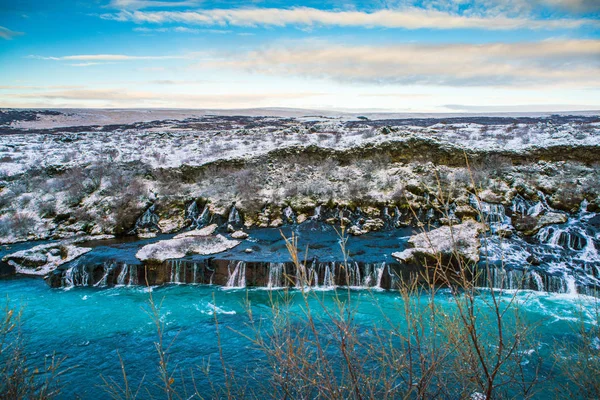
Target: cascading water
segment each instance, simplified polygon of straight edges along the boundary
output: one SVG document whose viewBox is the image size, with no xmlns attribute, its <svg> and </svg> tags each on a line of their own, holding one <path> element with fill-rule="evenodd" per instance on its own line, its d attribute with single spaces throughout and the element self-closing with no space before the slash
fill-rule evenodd
<svg viewBox="0 0 600 400">
<path fill-rule="evenodd" d="M 78 286 L 86 286 L 90 285 L 90 274 L 85 265 L 81 265 L 77 263 L 68 268 L 64 273 L 62 280 L 62 287 L 68 289 Z"/>
<path fill-rule="evenodd" d="M 124 264 L 121 268 L 121 270 L 117 278 L 117 284 L 118 286 L 122 286 L 126 285 L 126 280 L 129 276 L 129 266 L 128 264 Z"/>
<path fill-rule="evenodd" d="M 237 262 L 230 262 L 228 266 L 228 278 L 227 282 L 225 286 L 227 288 L 246 288 L 246 262 L 242 261 Z M 232 271 L 232 264 L 236 265 Z"/>
<path fill-rule="evenodd" d="M 591 291 L 600 286 L 600 258 L 597 251 L 597 229 L 587 222 L 596 214 L 586 212 L 587 204 L 582 203 L 579 214 L 575 216 L 571 215 L 566 223 L 543 226 L 533 237 L 524 237 L 520 234 L 514 234 L 511 218 L 506 216 L 503 205 L 476 201 L 472 198 L 470 203 L 481 212 L 492 233 L 496 233 L 501 229 L 509 235 L 488 235 L 482 239 L 481 253 L 484 261 L 480 264 L 492 266 L 505 271 L 506 279 L 500 279 L 501 272 L 496 273 L 497 277 L 493 283 L 494 287 L 516 289 L 520 287 L 516 278 L 525 271 L 526 275 L 524 287 L 528 289 L 565 293 L 577 288 L 581 291 Z M 552 209 L 547 203 L 543 193 L 538 193 L 539 201 L 526 200 L 520 195 L 515 196 L 511 207 L 513 215 L 519 217 L 541 218 L 548 213 L 560 214 L 560 212 Z M 535 272 L 529 267 L 535 266 Z M 509 272 L 515 269 L 519 272 Z"/>
<path fill-rule="evenodd" d="M 194 201 L 187 207 L 186 212 L 186 218 L 191 220 L 195 222 L 199 215 L 199 210 L 196 201 Z"/>
<path fill-rule="evenodd" d="M 146 229 L 158 229 L 158 225 L 159 217 L 155 213 L 156 206 L 153 204 L 140 216 L 136 222 L 134 230 L 135 231 Z"/>
<path fill-rule="evenodd" d="M 112 262 L 105 262 L 103 265 L 103 274 L 101 278 L 98 282 L 94 284 L 94 286 L 99 287 L 106 287 L 108 283 L 108 277 L 110 273 L 111 273 L 115 266 L 116 265 Z"/>
<path fill-rule="evenodd" d="M 63 280 L 63 287 L 69 289 L 67 288 L 71 288 L 75 286 L 74 277 L 74 273 L 75 267 L 71 267 L 65 272 Z"/>
<path fill-rule="evenodd" d="M 136 266 L 134 265 L 129 267 L 129 278 L 128 285 L 130 286 L 134 285 L 138 285 L 138 270 Z"/>
<path fill-rule="evenodd" d="M 286 279 L 286 267 L 285 263 L 269 263 L 268 267 L 269 269 L 268 273 L 268 277 L 267 288 L 270 289 L 279 289 L 287 286 L 285 279 Z"/>
<path fill-rule="evenodd" d="M 185 265 L 182 260 L 171 260 L 167 262 L 170 269 L 170 283 L 185 283 Z"/>
<path fill-rule="evenodd" d="M 524 199 L 522 196 L 518 195 L 513 199 L 512 211 L 513 213 L 522 217 L 529 216 L 536 216 L 540 215 L 544 211 L 550 209 L 545 198 L 545 196 L 542 192 L 538 192 L 539 201 L 532 201 Z"/>
<path fill-rule="evenodd" d="M 490 227 L 495 228 L 504 225 L 511 225 L 511 220 L 506 214 L 504 205 L 496 203 L 489 203 L 484 201 L 478 200 L 475 196 L 471 196 L 470 202 L 472 206 L 482 214 L 484 218 L 484 222 L 490 225 Z"/>
<path fill-rule="evenodd" d="M 323 287 L 326 288 L 333 288 L 336 286 L 335 283 L 335 263 L 331 262 L 333 263 L 326 263 L 324 269 Z"/>
<path fill-rule="evenodd" d="M 569 295 L 576 296 L 578 292 L 576 284 L 575 279 L 573 276 L 565 274 L 564 279 L 565 284 L 563 293 L 565 293 Z"/>
<path fill-rule="evenodd" d="M 360 265 L 355 262 L 353 263 L 348 263 L 342 268 L 346 270 L 347 286 L 352 287 L 360 287 L 362 284 Z"/>
<path fill-rule="evenodd" d="M 239 213 L 235 206 L 236 205 L 233 205 L 230 211 L 228 218 L 228 222 L 229 224 L 240 225 L 241 223 L 241 218 Z"/>
<path fill-rule="evenodd" d="M 186 218 L 191 220 L 191 227 L 198 229 L 203 227 L 209 223 L 211 218 L 210 211 L 208 204 L 205 205 L 201 212 L 200 212 L 197 204 L 194 200 L 188 207 L 186 211 Z"/>
<path fill-rule="evenodd" d="M 285 222 L 289 224 L 295 224 L 297 223 L 297 219 L 295 214 L 291 207 L 289 206 L 283 210 L 283 214 Z"/>
<path fill-rule="evenodd" d="M 376 288 L 380 289 L 384 271 L 387 263 L 383 262 L 382 263 L 370 264 L 365 264 L 365 271 L 363 279 L 361 286 L 365 288 Z"/>
<path fill-rule="evenodd" d="M 197 263 L 194 263 L 192 269 L 193 273 L 192 271 L 193 282 L 191 283 L 195 284 L 198 282 L 197 279 L 198 271 L 199 267 Z"/>
<path fill-rule="evenodd" d="M 321 217 L 321 211 L 322 207 L 321 205 L 317 205 L 319 206 L 315 207 L 313 215 L 310 218 L 311 220 L 316 221 L 320 221 Z"/>
<path fill-rule="evenodd" d="M 532 271 L 530 272 L 532 280 L 535 282 L 537 292 L 538 291 L 544 291 L 544 286 L 542 277 L 535 271 Z"/>
<path fill-rule="evenodd" d="M 381 283 L 383 275 L 385 271 L 386 264 L 385 262 L 379 263 L 368 263 L 362 264 L 355 262 L 348 264 L 347 273 L 347 286 L 357 289 L 381 288 Z"/>
</svg>

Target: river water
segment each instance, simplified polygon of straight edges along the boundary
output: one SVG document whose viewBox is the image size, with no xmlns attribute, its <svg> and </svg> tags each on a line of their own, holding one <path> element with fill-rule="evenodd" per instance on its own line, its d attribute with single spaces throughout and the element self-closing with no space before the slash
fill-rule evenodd
<svg viewBox="0 0 600 400">
<path fill-rule="evenodd" d="M 23 330 L 29 361 L 39 365 L 45 357 L 55 351 L 59 357 L 67 357 L 61 366 L 71 368 L 62 378 L 63 388 L 61 398 L 101 399 L 109 397 L 103 386 L 103 379 L 122 382 L 119 355 L 123 360 L 132 385 L 144 380 L 142 398 L 161 394 L 155 384 L 158 374 L 158 357 L 154 345 L 157 340 L 156 327 L 148 313 L 150 292 L 156 302 L 161 304 L 159 315 L 165 327 L 164 342 L 170 345 L 170 368 L 181 372 L 173 380 L 179 391 L 194 389 L 190 376 L 194 375 L 197 390 L 204 397 L 214 397 L 209 380 L 200 367 L 209 363 L 212 368 L 208 375 L 215 386 L 223 383 L 223 376 L 220 372 L 219 339 L 225 364 L 239 377 L 260 393 L 261 385 L 269 382 L 270 377 L 264 355 L 245 336 L 254 332 L 249 326 L 250 319 L 269 321 L 274 317 L 272 303 L 289 301 L 291 322 L 302 320 L 307 306 L 300 290 L 228 289 L 205 285 L 167 285 L 153 288 L 135 287 L 51 289 L 42 279 L 26 278 L 0 280 L 0 293 L 10 299 L 11 306 L 23 309 Z M 527 350 L 521 363 L 526 366 L 541 357 L 545 360 L 540 371 L 541 377 L 548 377 L 554 361 L 552 355 L 569 350 L 569 345 L 578 341 L 577 328 L 581 320 L 589 328 L 599 321 L 595 313 L 596 299 L 591 297 L 524 291 L 515 294 L 523 322 L 537 326 L 537 345 Z M 309 305 L 317 318 L 327 321 L 325 310 L 335 310 L 341 302 L 352 305 L 354 321 L 359 330 L 384 326 L 382 314 L 398 327 L 404 327 L 406 322 L 402 312 L 406 299 L 395 291 L 345 290 L 312 291 L 308 296 Z M 449 314 L 455 307 L 455 301 L 448 291 L 444 290 L 435 295 L 435 303 Z M 562 381 L 556 374 L 537 398 L 543 398 Z M 476 297 L 476 303 L 483 304 L 491 299 L 490 292 L 483 290 Z M 491 316 L 489 309 L 484 306 L 480 311 L 482 320 Z M 515 293 L 499 293 L 501 300 L 508 301 Z M 570 362 L 566 353 L 564 362 Z"/>
</svg>

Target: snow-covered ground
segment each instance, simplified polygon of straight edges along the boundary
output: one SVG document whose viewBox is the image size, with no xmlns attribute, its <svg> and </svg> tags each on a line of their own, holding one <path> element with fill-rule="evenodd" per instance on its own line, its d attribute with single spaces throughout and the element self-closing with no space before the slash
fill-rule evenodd
<svg viewBox="0 0 600 400">
<path fill-rule="evenodd" d="M 190 120 L 132 125 L 112 126 L 115 122 L 126 119 L 106 120 L 111 123 L 110 131 L 100 127 L 82 127 L 73 132 L 73 128 L 48 131 L 11 130 L 10 134 L 0 135 L 0 175 L 9 176 L 19 174 L 33 167 L 88 165 L 97 161 L 122 162 L 140 162 L 155 168 L 171 168 L 183 165 L 197 166 L 223 159 L 244 158 L 249 159 L 273 150 L 294 146 L 317 146 L 330 149 L 346 149 L 371 143 L 400 142 L 416 138 L 424 138 L 477 150 L 505 150 L 520 151 L 559 145 L 600 145 L 600 122 L 557 124 L 551 120 L 540 120 L 533 124 L 519 123 L 495 124 L 438 122 L 428 126 L 394 126 L 392 120 L 389 127 L 380 127 L 369 124 L 351 123 L 343 119 L 304 118 L 298 119 L 283 117 L 257 118 L 256 124 L 251 118 L 236 119 L 211 116 Z M 12 126 L 34 126 L 35 120 L 12 124 Z M 77 116 L 83 119 L 90 117 L 88 112 Z M 61 118 L 56 116 L 41 116 L 48 119 Z M 47 125 L 42 121 L 35 128 Z M 95 115 L 93 121 L 103 119 Z"/>
<path fill-rule="evenodd" d="M 374 206 L 378 214 L 383 205 L 424 207 L 437 192 L 435 186 L 441 183 L 454 191 L 452 200 L 465 202 L 465 194 L 473 178 L 490 192 L 494 202 L 505 202 L 517 193 L 543 191 L 555 207 L 567 211 L 586 198 L 593 207 L 600 203 L 595 146 L 600 146 L 600 121 L 593 115 L 513 118 L 475 116 L 437 119 L 422 115 L 407 119 L 372 120 L 373 116 L 312 114 L 308 116 L 293 110 L 281 111 L 281 115 L 266 117 L 255 116 L 248 109 L 246 115 L 206 115 L 201 112 L 130 110 L 73 110 L 58 112 L 0 112 L 0 197 L 0 243 L 88 234 L 143 234 L 149 231 L 175 232 L 188 224 L 187 207 L 196 200 L 211 213 L 226 216 L 234 203 L 243 212 L 246 224 L 261 226 L 278 226 L 286 220 L 282 210 L 290 207 L 300 220 L 310 217 L 317 206 L 325 204 Z M 461 150 L 529 152 L 534 149 L 565 145 L 548 160 L 533 158 L 513 164 L 510 157 L 481 157 L 471 174 L 465 167 Z M 135 220 L 155 205 L 158 214 L 149 219 L 151 227 L 138 226 Z M 586 163 L 580 163 L 569 147 L 586 146 Z M 218 162 L 209 168 L 188 170 L 180 166 L 199 166 L 232 159 L 252 161 L 248 163 Z M 340 157 L 312 156 L 315 148 L 338 151 Z M 392 157 L 380 148 L 391 148 L 404 143 L 410 144 Z M 278 156 L 254 160 L 276 149 Z M 435 149 L 421 154 L 423 143 Z M 448 148 L 459 149 L 451 153 L 445 153 Z"/>
</svg>

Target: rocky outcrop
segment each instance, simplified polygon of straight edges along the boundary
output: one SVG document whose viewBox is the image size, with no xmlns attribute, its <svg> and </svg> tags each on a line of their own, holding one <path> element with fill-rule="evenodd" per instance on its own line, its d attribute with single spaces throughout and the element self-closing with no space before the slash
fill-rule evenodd
<svg viewBox="0 0 600 400">
<path fill-rule="evenodd" d="M 75 246 L 72 241 L 63 242 L 40 245 L 27 250 L 16 252 L 6 256 L 2 260 L 15 268 L 16 273 L 27 275 L 32 275 L 43 276 L 54 270 L 61 265 L 67 263 L 92 250 L 91 248 L 81 247 Z"/>
<path fill-rule="evenodd" d="M 393 253 L 392 256 L 403 263 L 412 264 L 441 259 L 443 263 L 456 261 L 459 258 L 463 261 L 475 263 L 479 260 L 479 253 L 480 243 L 479 236 L 485 229 L 485 225 L 472 220 L 468 220 L 462 224 L 451 226 L 446 226 L 426 232 L 420 233 L 411 237 L 408 242 L 413 247 L 400 252 Z"/>
<path fill-rule="evenodd" d="M 175 239 L 165 240 L 150 244 L 143 247 L 136 253 L 136 257 L 140 260 L 150 262 L 159 263 L 169 259 L 179 259 L 191 254 L 205 255 L 214 254 L 222 252 L 237 246 L 240 242 L 236 240 L 230 240 L 220 235 L 214 236 L 192 236 L 182 237 Z"/>
<path fill-rule="evenodd" d="M 173 237 L 173 239 L 179 239 L 191 237 L 198 237 L 209 236 L 213 234 L 217 230 L 218 226 L 217 224 L 212 224 L 203 228 L 189 231 L 179 234 Z"/>
<path fill-rule="evenodd" d="M 243 231 L 239 230 L 232 233 L 231 236 L 233 239 L 237 239 L 241 240 L 246 239 L 249 237 L 248 233 L 247 233 Z"/>
<path fill-rule="evenodd" d="M 568 215 L 559 213 L 550 212 L 537 216 L 532 216 L 514 217 L 513 224 L 516 230 L 521 231 L 524 235 L 529 236 L 535 235 L 541 228 L 549 225 L 566 223 L 568 220 Z"/>
</svg>

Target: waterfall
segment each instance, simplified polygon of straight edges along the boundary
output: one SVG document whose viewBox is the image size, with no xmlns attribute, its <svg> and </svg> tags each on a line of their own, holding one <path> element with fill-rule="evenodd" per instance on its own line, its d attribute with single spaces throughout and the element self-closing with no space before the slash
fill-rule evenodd
<svg viewBox="0 0 600 400">
<path fill-rule="evenodd" d="M 232 264 L 235 262 L 230 262 L 228 266 L 228 280 L 226 284 L 227 288 L 246 288 L 246 264 L 244 261 L 240 261 L 235 264 L 235 267 L 233 271 L 231 270 Z"/>
<path fill-rule="evenodd" d="M 199 228 L 204 226 L 208 224 L 210 220 L 210 210 L 207 203 L 203 209 L 203 210 L 199 217 L 196 218 L 195 223 L 196 228 Z"/>
<path fill-rule="evenodd" d="M 296 217 L 294 212 L 290 206 L 288 206 L 283 210 L 283 214 L 287 223 L 294 224 L 297 222 Z"/>
<path fill-rule="evenodd" d="M 530 274 L 530 275 L 536 286 L 536 290 L 540 291 L 544 291 L 544 286 L 542 277 L 535 271 L 531 271 Z"/>
<path fill-rule="evenodd" d="M 123 264 L 122 268 L 117 278 L 117 285 L 120 286 L 124 286 L 125 284 L 125 280 L 129 275 L 129 265 L 127 264 Z"/>
<path fill-rule="evenodd" d="M 89 285 L 89 281 L 90 275 L 87 268 L 83 267 L 81 270 L 82 281 L 82 285 L 84 286 L 88 286 Z"/>
<path fill-rule="evenodd" d="M 287 286 L 285 279 L 286 279 L 285 274 L 285 263 L 269 263 L 269 273 L 267 287 L 269 289 L 278 289 Z"/>
<path fill-rule="evenodd" d="M 563 293 L 575 296 L 578 292 L 577 287 L 577 282 L 575 276 L 566 272 L 561 275 L 555 275 L 547 274 L 539 270 L 535 270 L 531 269 L 527 270 L 507 269 L 500 267 L 490 267 L 479 271 L 481 272 L 478 279 L 480 287 L 490 288 L 490 284 L 493 289 L 515 290 L 526 290 L 545 291 L 553 293 Z"/>
<path fill-rule="evenodd" d="M 590 237 L 589 236 L 586 245 L 582 250 L 581 258 L 585 261 L 592 262 L 590 261 L 596 262 L 600 262 L 600 258 L 598 254 L 598 252 L 595 246 L 594 240 Z"/>
<path fill-rule="evenodd" d="M 75 286 L 74 279 L 74 271 L 75 267 L 72 266 L 65 272 L 63 280 L 63 287 L 69 289 Z"/>
<path fill-rule="evenodd" d="M 344 269 L 347 275 L 347 285 L 351 287 L 357 287 L 361 286 L 362 282 L 361 278 L 360 265 L 356 262 L 352 263 L 347 263 Z M 335 263 L 334 266 L 335 269 Z"/>
<path fill-rule="evenodd" d="M 300 267 L 296 269 L 296 279 L 295 286 L 296 288 L 317 287 L 319 286 L 319 271 L 322 265 L 313 260 L 309 266 L 307 267 L 305 263 L 300 264 Z"/>
<path fill-rule="evenodd" d="M 197 279 L 198 265 L 199 264 L 195 263 L 193 265 L 193 282 L 191 283 L 197 283 Z"/>
<path fill-rule="evenodd" d="M 361 287 L 366 288 L 381 288 L 381 283 L 385 269 L 387 263 L 384 262 L 380 263 L 375 263 L 365 264 L 365 270 L 362 282 L 361 283 Z"/>
<path fill-rule="evenodd" d="M 377 274 L 377 278 L 376 285 L 375 287 L 380 289 L 382 288 L 381 283 L 382 285 L 382 280 L 383 276 L 386 266 L 386 262 L 382 262 L 378 267 L 376 267 Z"/>
<path fill-rule="evenodd" d="M 388 228 L 394 228 L 392 221 L 392 217 L 390 216 L 388 207 L 386 205 L 383 209 L 382 213 L 382 217 L 385 223 Z"/>
<path fill-rule="evenodd" d="M 576 282 L 574 277 L 570 275 L 565 274 L 561 282 L 561 288 L 560 293 L 563 293 L 572 296 L 577 296 L 578 293 L 577 288 Z"/>
<path fill-rule="evenodd" d="M 549 210 L 544 194 L 538 191 L 538 195 L 540 199 L 539 201 L 535 202 L 525 200 L 522 196 L 518 195 L 514 198 L 512 208 L 512 212 L 523 217 L 526 216 L 537 216 L 545 210 Z"/>
<path fill-rule="evenodd" d="M 113 269 L 115 265 L 114 263 L 109 263 L 105 262 L 103 265 L 103 274 L 102 278 L 93 286 L 100 287 L 106 287 L 109 274 Z"/>
<path fill-rule="evenodd" d="M 304 279 L 308 280 L 307 271 L 304 264 L 300 264 L 296 270 L 295 288 L 300 288 L 304 286 L 306 282 L 303 282 Z M 313 267 L 314 265 L 314 260 L 313 262 Z"/>
<path fill-rule="evenodd" d="M 168 264 L 170 268 L 170 283 L 185 283 L 185 266 L 183 260 L 168 260 Z M 183 271 L 183 277 L 181 276 Z"/>
<path fill-rule="evenodd" d="M 230 211 L 228 219 L 228 223 L 231 224 L 239 225 L 241 222 L 241 218 L 238 211 L 235 206 L 236 205 L 233 205 Z"/>
<path fill-rule="evenodd" d="M 138 219 L 135 225 L 135 229 L 146 228 L 158 228 L 158 224 L 159 218 L 155 213 L 155 206 L 153 203 Z"/>
<path fill-rule="evenodd" d="M 67 269 L 63 274 L 62 283 L 62 287 L 69 289 L 78 286 L 90 286 L 90 274 L 88 270 L 85 265 L 75 264 Z"/>
<path fill-rule="evenodd" d="M 501 204 L 489 203 L 481 201 L 478 204 L 479 208 L 485 219 L 488 224 L 502 224 L 507 223 L 507 217 L 505 211 L 505 207 Z"/>
<path fill-rule="evenodd" d="M 333 262 L 331 263 L 326 263 L 325 265 L 325 269 L 323 281 L 323 287 L 328 288 L 334 288 L 335 286 L 335 263 Z"/>
<path fill-rule="evenodd" d="M 347 275 L 346 281 L 343 277 L 340 282 L 344 282 L 351 288 L 356 289 L 381 288 L 381 283 L 386 266 L 386 262 L 378 263 L 366 263 L 362 264 L 357 262 L 347 264 L 347 268 L 340 264 L 339 267 L 341 271 L 345 271 Z M 334 271 L 337 265 L 334 262 L 331 266 L 331 271 Z M 325 288 L 326 287 L 331 285 L 324 284 Z"/>
<path fill-rule="evenodd" d="M 541 243 L 556 248 L 561 248 L 567 250 L 571 250 L 579 253 L 579 258 L 588 262 L 600 261 L 594 241 L 594 237 L 582 227 L 576 226 L 569 226 L 565 228 L 560 228 L 553 226 L 548 226 L 541 229 L 535 237 Z"/>
<path fill-rule="evenodd" d="M 315 207 L 313 215 L 309 218 L 314 221 L 319 221 L 321 218 L 321 211 L 322 207 L 321 205 L 317 205 L 319 206 Z"/>
<path fill-rule="evenodd" d="M 138 284 L 138 270 L 137 266 L 134 265 L 129 267 L 129 280 L 128 284 L 129 286 Z"/>
<path fill-rule="evenodd" d="M 193 201 L 188 207 L 186 210 L 186 218 L 191 220 L 195 222 L 198 217 L 198 213 L 199 213 L 198 207 L 196 201 Z"/>
<path fill-rule="evenodd" d="M 401 214 L 399 208 L 396 206 L 395 205 L 394 212 L 394 220 L 393 218 L 394 227 L 398 227 L 399 226 Z"/>
</svg>

